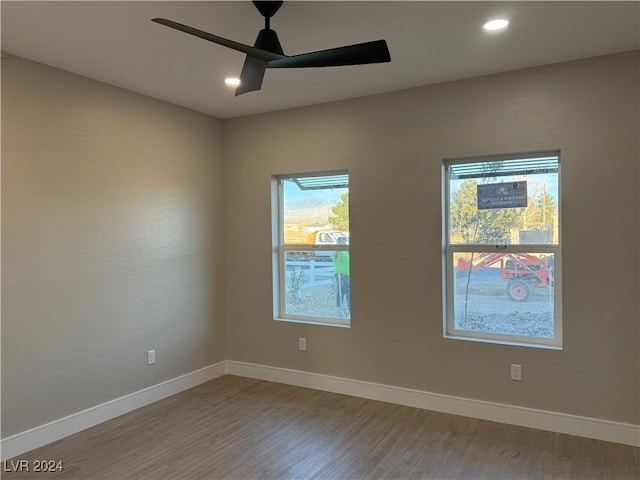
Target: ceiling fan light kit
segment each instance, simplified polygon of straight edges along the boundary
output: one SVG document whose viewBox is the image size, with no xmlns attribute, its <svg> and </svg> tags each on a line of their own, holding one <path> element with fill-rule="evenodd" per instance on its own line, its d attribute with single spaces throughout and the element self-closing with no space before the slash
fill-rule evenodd
<svg viewBox="0 0 640 480">
<path fill-rule="evenodd" d="M 270 19 L 282 5 L 283 1 L 254 1 L 253 3 L 265 20 L 265 28 L 260 31 L 253 46 L 247 45 L 223 38 L 204 31 L 163 18 L 152 18 L 153 22 L 178 30 L 246 54 L 245 60 L 240 77 L 240 83 L 235 92 L 236 96 L 261 89 L 266 68 L 302 68 L 336 66 L 357 65 L 390 62 L 390 56 L 386 40 L 379 40 L 290 56 L 285 55 L 275 30 L 270 29 Z"/>
</svg>

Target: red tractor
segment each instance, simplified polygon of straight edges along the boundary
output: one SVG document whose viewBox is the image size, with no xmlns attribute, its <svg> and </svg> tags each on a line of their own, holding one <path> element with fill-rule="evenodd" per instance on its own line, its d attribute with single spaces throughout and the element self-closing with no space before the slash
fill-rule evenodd
<svg viewBox="0 0 640 480">
<path fill-rule="evenodd" d="M 481 253 L 479 257 L 479 262 L 474 264 L 463 258 L 458 259 L 457 270 L 483 269 L 500 262 L 500 273 L 503 280 L 508 282 L 507 287 L 507 293 L 512 300 L 519 302 L 525 301 L 531 296 L 531 287 L 540 287 L 553 286 L 554 282 L 553 269 L 553 256 L 539 256 L 523 253 Z"/>
</svg>

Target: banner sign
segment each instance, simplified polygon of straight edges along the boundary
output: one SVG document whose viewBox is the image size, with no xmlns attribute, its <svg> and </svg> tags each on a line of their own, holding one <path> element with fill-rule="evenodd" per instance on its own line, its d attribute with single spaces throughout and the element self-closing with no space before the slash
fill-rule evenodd
<svg viewBox="0 0 640 480">
<path fill-rule="evenodd" d="M 528 198 L 527 195 L 527 181 L 512 182 L 493 184 L 477 184 L 477 209 L 483 209 L 510 208 L 526 207 Z"/>
</svg>

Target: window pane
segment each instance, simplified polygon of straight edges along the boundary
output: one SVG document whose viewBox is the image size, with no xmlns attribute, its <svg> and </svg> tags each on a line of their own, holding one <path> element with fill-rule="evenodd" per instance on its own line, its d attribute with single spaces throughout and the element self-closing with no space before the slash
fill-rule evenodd
<svg viewBox="0 0 640 480">
<path fill-rule="evenodd" d="M 349 201 L 348 188 L 344 186 L 344 175 L 336 175 L 320 177 L 297 177 L 290 179 L 283 179 L 283 231 L 285 245 L 335 245 L 341 243 L 348 243 L 349 235 Z M 329 183 L 327 179 L 339 179 L 340 182 Z M 320 182 L 316 179 L 324 179 L 324 183 Z"/>
<path fill-rule="evenodd" d="M 349 251 L 289 251 L 285 252 L 285 315 L 290 316 L 304 316 L 325 318 L 348 319 L 350 315 L 350 272 Z"/>
<path fill-rule="evenodd" d="M 535 253 L 479 253 L 453 253 L 453 292 L 454 330 L 544 338 L 554 338 L 554 255 Z"/>
<path fill-rule="evenodd" d="M 558 161 L 556 156 L 541 159 L 463 163 L 449 165 L 449 243 L 454 244 L 558 244 Z"/>
</svg>

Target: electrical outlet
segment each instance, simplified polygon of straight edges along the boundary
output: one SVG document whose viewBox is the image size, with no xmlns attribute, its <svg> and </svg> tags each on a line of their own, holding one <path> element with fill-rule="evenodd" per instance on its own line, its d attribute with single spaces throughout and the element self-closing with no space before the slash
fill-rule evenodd
<svg viewBox="0 0 640 480">
<path fill-rule="evenodd" d="M 147 352 L 147 363 L 148 365 L 152 365 L 155 364 L 156 358 L 156 353 L 155 349 L 153 349 L 148 351 Z"/>
<path fill-rule="evenodd" d="M 307 339 L 304 337 L 300 337 L 299 340 L 299 350 L 302 351 L 306 351 L 307 349 Z"/>
<path fill-rule="evenodd" d="M 511 380 L 520 381 L 522 380 L 522 366 L 518 364 L 511 364 Z"/>
</svg>

